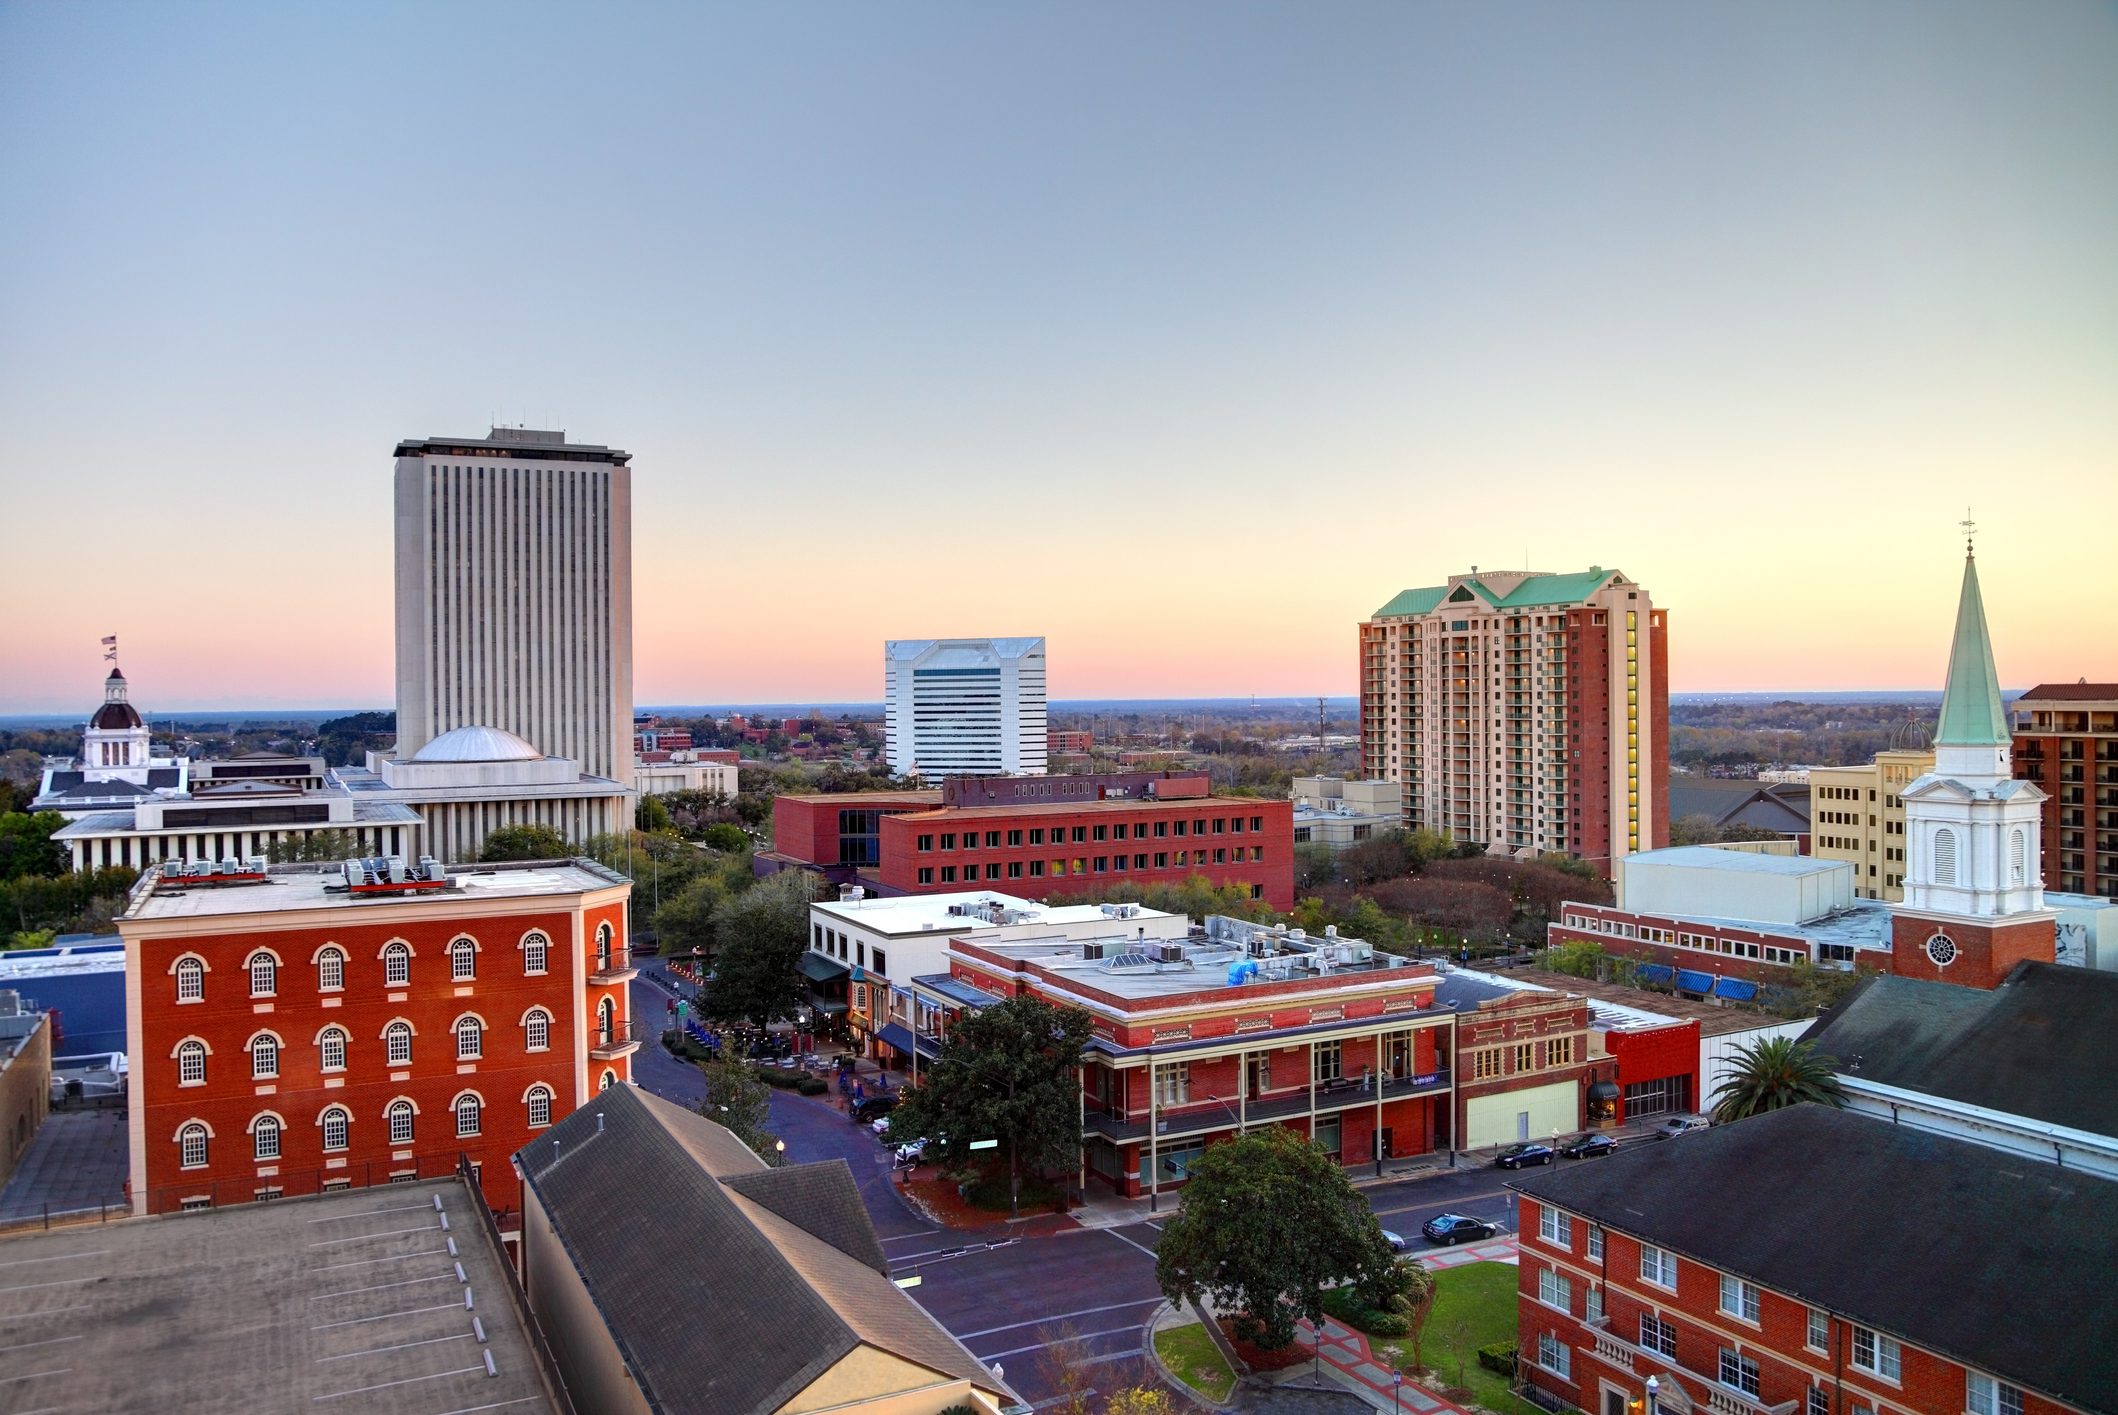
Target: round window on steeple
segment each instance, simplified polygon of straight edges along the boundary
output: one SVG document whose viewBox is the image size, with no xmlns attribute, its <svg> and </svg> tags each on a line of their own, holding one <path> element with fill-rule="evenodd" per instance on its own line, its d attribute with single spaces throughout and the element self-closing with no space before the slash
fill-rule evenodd
<svg viewBox="0 0 2118 1415">
<path fill-rule="evenodd" d="M 1957 945 L 1946 933 L 1938 932 L 1928 938 L 1925 944 L 1925 951 L 1930 960 L 1939 968 L 1945 968 L 1955 961 L 1959 951 Z"/>
</svg>

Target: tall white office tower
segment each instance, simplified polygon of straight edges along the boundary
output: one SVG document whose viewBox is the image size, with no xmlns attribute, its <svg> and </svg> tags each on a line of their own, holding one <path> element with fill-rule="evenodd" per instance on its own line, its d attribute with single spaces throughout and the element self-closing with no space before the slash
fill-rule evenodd
<svg viewBox="0 0 2118 1415">
<path fill-rule="evenodd" d="M 887 752 L 891 770 L 898 775 L 917 774 L 931 779 L 960 774 L 1043 775 L 1047 769 L 1046 640 L 1034 638 L 887 641 L 885 651 Z"/>
<path fill-rule="evenodd" d="M 570 444 L 563 432 L 494 427 L 486 439 L 427 438 L 402 441 L 395 451 L 397 757 L 409 758 L 432 740 L 459 727 L 484 726 L 515 734 L 551 757 L 575 759 L 582 772 L 630 785 L 633 777 L 630 454 L 604 446 Z"/>
</svg>

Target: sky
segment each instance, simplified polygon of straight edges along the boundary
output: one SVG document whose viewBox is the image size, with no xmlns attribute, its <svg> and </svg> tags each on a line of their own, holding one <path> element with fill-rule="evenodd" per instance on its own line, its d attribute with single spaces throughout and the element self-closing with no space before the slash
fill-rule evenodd
<svg viewBox="0 0 2118 1415">
<path fill-rule="evenodd" d="M 144 709 L 390 704 L 390 454 L 396 440 L 526 422 L 634 453 L 635 697 L 644 704 L 877 699 L 884 638 L 1045 634 L 1054 698 L 1349 693 L 1359 622 L 1397 592 L 1479 566 L 1620 567 L 1668 610 L 1677 692 L 1940 686 L 1970 507 L 2003 683 L 2118 678 L 2118 8 L 2110 4 L 1043 3 L 715 5 L 0 3 L 0 711 L 82 710 L 95 700 L 109 633 Z"/>
</svg>

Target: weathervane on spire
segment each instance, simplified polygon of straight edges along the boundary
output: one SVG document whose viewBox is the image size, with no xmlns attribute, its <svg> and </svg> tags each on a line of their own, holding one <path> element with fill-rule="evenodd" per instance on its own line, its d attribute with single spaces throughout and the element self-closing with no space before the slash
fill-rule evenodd
<svg viewBox="0 0 2118 1415">
<path fill-rule="evenodd" d="M 1958 524 L 1965 530 L 1967 558 L 1975 553 L 1973 544 L 1976 528 L 1975 523 L 1971 518 L 1971 508 L 1967 506 L 1966 518 Z"/>
</svg>

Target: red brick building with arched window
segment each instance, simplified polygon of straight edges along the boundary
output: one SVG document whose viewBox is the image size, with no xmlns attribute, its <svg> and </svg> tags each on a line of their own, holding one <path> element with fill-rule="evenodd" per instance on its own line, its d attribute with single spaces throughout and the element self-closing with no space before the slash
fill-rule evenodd
<svg viewBox="0 0 2118 1415">
<path fill-rule="evenodd" d="M 213 886 L 156 870 L 141 880 L 118 927 L 126 942 L 129 1050 L 131 1054 L 130 1191 L 135 1212 L 160 1212 L 446 1175 L 463 1155 L 481 1167 L 488 1202 L 501 1209 L 516 1202 L 507 1156 L 604 1087 L 628 1081 L 635 1041 L 628 1004 L 627 880 L 588 861 L 473 866 L 427 879 L 364 876 L 356 887 L 342 866 L 282 866 L 250 881 Z"/>
</svg>

